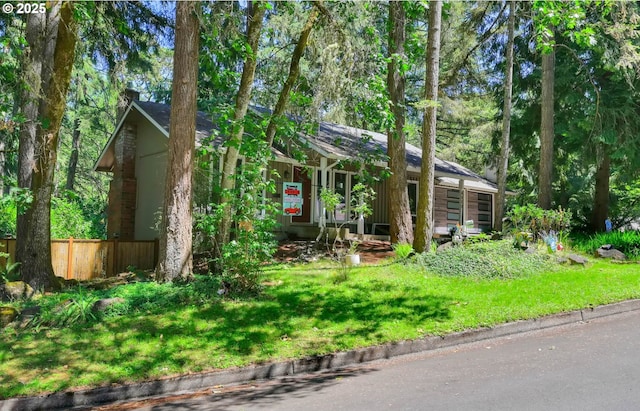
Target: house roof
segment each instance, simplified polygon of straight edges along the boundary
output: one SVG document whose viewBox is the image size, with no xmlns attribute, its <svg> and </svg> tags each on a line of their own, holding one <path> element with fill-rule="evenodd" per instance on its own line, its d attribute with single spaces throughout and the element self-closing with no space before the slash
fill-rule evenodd
<svg viewBox="0 0 640 411">
<path fill-rule="evenodd" d="M 317 148 L 327 157 L 338 159 L 357 158 L 365 151 L 369 154 L 378 154 L 384 164 L 387 160 L 387 135 L 353 127 L 325 122 L 321 122 L 316 135 L 312 136 L 305 136 L 308 142 Z M 485 178 L 457 163 L 436 158 L 435 163 L 436 176 L 448 176 L 468 180 L 487 181 Z M 422 159 L 422 153 L 421 149 L 410 144 L 405 143 L 406 157 L 408 168 L 418 171 L 421 167 Z"/>
<path fill-rule="evenodd" d="M 320 122 L 316 135 L 305 135 L 301 136 L 309 143 L 311 149 L 328 158 L 341 160 L 361 157 L 363 153 L 372 154 L 377 157 L 377 164 L 385 166 L 387 161 L 387 135 L 379 133 L 327 122 Z M 115 148 L 115 138 L 119 132 L 127 116 L 142 116 L 150 122 L 168 138 L 169 134 L 170 112 L 170 105 L 151 102 L 143 102 L 135 100 L 129 106 L 121 118 L 111 137 L 94 167 L 95 171 L 109 171 L 113 168 Z M 436 177 L 447 177 L 482 182 L 487 189 L 495 189 L 495 185 L 479 175 L 457 163 L 436 158 L 435 163 Z M 215 128 L 210 116 L 202 112 L 198 112 L 196 119 L 196 144 L 201 144 L 204 139 L 210 136 Z M 406 156 L 408 168 L 418 171 L 421 166 L 421 149 L 406 143 Z M 274 154 L 281 159 L 290 159 L 287 155 L 274 148 Z M 213 146 L 220 146 L 223 138 L 219 136 L 213 142 Z M 269 114 L 266 110 L 259 107 L 256 111 L 262 114 Z"/>
</svg>

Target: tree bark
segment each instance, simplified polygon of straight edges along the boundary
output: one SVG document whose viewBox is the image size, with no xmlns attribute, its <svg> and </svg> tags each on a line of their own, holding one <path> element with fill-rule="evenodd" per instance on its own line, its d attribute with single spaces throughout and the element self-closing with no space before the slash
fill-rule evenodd
<svg viewBox="0 0 640 411">
<path fill-rule="evenodd" d="M 319 13 L 319 9 L 315 6 L 311 11 L 302 30 L 295 48 L 292 55 L 290 64 L 289 73 L 281 91 L 277 102 L 266 131 L 266 139 L 268 147 L 272 147 L 277 128 L 277 121 L 284 113 L 285 109 L 290 97 L 290 93 L 299 75 L 300 70 L 299 63 L 307 44 L 309 36 L 318 17 Z"/>
<path fill-rule="evenodd" d="M 594 206 L 592 214 L 591 226 L 594 231 L 605 231 L 605 221 L 608 217 L 609 209 L 610 173 L 611 160 L 606 148 L 601 145 L 597 149 L 599 162 L 595 177 L 595 183 Z"/>
<path fill-rule="evenodd" d="M 412 219 L 407 186 L 405 134 L 404 130 L 405 122 L 405 85 L 406 79 L 405 75 L 401 70 L 401 63 L 407 57 L 404 50 L 405 34 L 405 12 L 403 2 L 395 1 L 389 3 L 389 58 L 387 78 L 387 84 L 390 100 L 390 108 L 394 116 L 394 128 L 388 131 L 388 152 L 391 175 L 389 179 L 389 209 L 390 235 L 392 243 L 413 243 L 413 232 Z"/>
<path fill-rule="evenodd" d="M 19 188 L 29 190 L 31 186 L 33 172 L 35 168 L 35 150 L 39 116 L 39 103 L 41 92 L 42 72 L 47 24 L 51 16 L 50 11 L 46 14 L 28 14 L 26 21 L 26 38 L 27 46 L 22 63 L 22 70 L 24 82 L 23 91 L 20 98 L 21 102 L 21 113 L 24 119 L 20 131 L 18 158 L 18 165 L 17 182 Z M 24 210 L 20 207 L 17 218 L 17 228 L 16 261 L 22 261 L 26 259 L 27 232 L 28 224 Z"/>
<path fill-rule="evenodd" d="M 542 79 L 541 112 L 540 151 L 539 175 L 538 190 L 538 206 L 544 209 L 550 209 L 552 204 L 552 189 L 554 146 L 554 86 L 555 52 L 553 49 L 548 53 L 542 55 Z"/>
<path fill-rule="evenodd" d="M 4 189 L 5 185 L 4 182 L 7 175 L 6 170 L 6 157 L 5 153 L 6 147 L 5 140 L 0 138 L 0 197 L 4 196 Z"/>
<path fill-rule="evenodd" d="M 51 73 L 42 75 L 42 80 L 49 79 L 48 85 L 43 83 L 41 91 L 46 91 L 40 100 L 38 116 L 43 120 L 37 128 L 34 154 L 35 158 L 35 166 L 32 173 L 31 183 L 32 203 L 24 213 L 25 231 L 26 235 L 20 239 L 23 245 L 20 256 L 22 279 L 36 289 L 50 289 L 55 287 L 55 278 L 51 260 L 50 221 L 51 203 L 57 154 L 59 132 L 66 105 L 66 98 L 73 66 L 77 36 L 77 25 L 73 15 L 73 2 L 64 2 L 59 9 L 59 18 L 55 19 L 57 30 L 57 37 L 54 48 L 49 43 L 45 48 L 45 56 L 49 50 L 54 49 L 51 67 L 46 67 L 48 59 L 44 59 L 43 73 L 48 69 Z"/>
<path fill-rule="evenodd" d="M 188 278 L 192 273 L 193 266 L 192 227 L 192 185 L 194 162 L 197 104 L 197 90 L 199 38 L 198 2 L 181 1 L 177 3 L 172 95 L 167 168 L 166 175 L 163 214 L 159 245 L 159 259 L 156 275 L 157 281 L 172 281 L 178 278 Z"/>
<path fill-rule="evenodd" d="M 497 231 L 502 231 L 502 222 L 505 210 L 506 194 L 506 184 L 509 160 L 510 142 L 510 129 L 512 102 L 513 74 L 513 63 L 515 20 L 516 5 L 515 0 L 510 0 L 510 6 L 508 28 L 508 39 L 506 51 L 504 97 L 503 108 L 502 137 L 498 171 L 498 191 L 496 197 L 496 209 L 494 229 Z"/>
<path fill-rule="evenodd" d="M 75 180 L 79 155 L 80 141 L 80 121 L 78 117 L 74 122 L 74 129 L 72 135 L 72 148 L 68 166 L 67 171 L 65 190 L 74 191 Z"/>
<path fill-rule="evenodd" d="M 438 91 L 440 42 L 442 1 L 438 0 L 430 2 L 426 68 L 425 91 L 426 109 L 425 107 L 422 135 L 422 158 L 415 239 L 414 240 L 414 249 L 418 252 L 429 251 L 433 235 L 433 228 L 434 224 L 433 217 L 436 131 Z"/>
<path fill-rule="evenodd" d="M 248 50 L 244 65 L 240 84 L 236 99 L 231 136 L 227 144 L 227 150 L 224 157 L 221 185 L 222 192 L 221 199 L 223 206 L 223 213 L 217 235 L 217 254 L 222 246 L 229 242 L 232 223 L 232 211 L 231 202 L 233 198 L 232 190 L 235 186 L 236 165 L 238 160 L 244 131 L 244 120 L 250 100 L 257 61 L 257 50 L 266 6 L 260 2 L 249 6 L 248 16 L 247 39 Z"/>
</svg>

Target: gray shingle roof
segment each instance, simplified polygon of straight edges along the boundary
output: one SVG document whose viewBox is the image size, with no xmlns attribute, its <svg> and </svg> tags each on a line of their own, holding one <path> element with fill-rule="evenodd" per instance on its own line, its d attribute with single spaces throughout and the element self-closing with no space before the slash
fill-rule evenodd
<svg viewBox="0 0 640 411">
<path fill-rule="evenodd" d="M 380 161 L 387 162 L 387 136 L 384 134 L 342 125 L 326 122 L 320 122 L 316 135 L 303 135 L 310 145 L 324 155 L 337 159 L 359 158 L 365 152 L 370 155 L 374 155 Z M 152 102 L 136 101 L 132 108 L 142 110 L 149 117 L 169 135 L 170 105 Z M 437 175 L 453 177 L 461 177 L 465 179 L 483 181 L 489 183 L 487 180 L 463 166 L 454 162 L 446 161 L 436 158 L 435 170 Z M 196 142 L 200 143 L 212 134 L 214 126 L 210 116 L 199 111 L 196 120 Z M 406 143 L 406 155 L 407 163 L 410 168 L 419 169 L 421 165 L 421 149 Z M 95 169 L 107 171 L 109 167 L 108 162 L 112 161 L 111 146 L 118 130 L 116 130 L 96 165 Z M 255 107 L 255 112 L 264 115 L 268 115 L 269 111 L 263 108 Z M 214 141 L 214 145 L 218 146 L 222 144 L 222 137 L 218 136 Z M 276 156 L 283 158 L 287 156 L 279 151 L 274 149 Z"/>
</svg>

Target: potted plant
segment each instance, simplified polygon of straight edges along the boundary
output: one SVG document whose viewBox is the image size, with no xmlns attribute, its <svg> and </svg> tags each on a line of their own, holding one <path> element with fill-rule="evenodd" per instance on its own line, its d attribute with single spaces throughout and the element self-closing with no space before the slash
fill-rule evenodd
<svg viewBox="0 0 640 411">
<path fill-rule="evenodd" d="M 360 264 L 360 256 L 357 252 L 357 248 L 359 244 L 359 242 L 355 240 L 352 240 L 345 256 L 344 255 L 345 263 L 346 265 L 351 266 L 355 266 Z"/>
</svg>

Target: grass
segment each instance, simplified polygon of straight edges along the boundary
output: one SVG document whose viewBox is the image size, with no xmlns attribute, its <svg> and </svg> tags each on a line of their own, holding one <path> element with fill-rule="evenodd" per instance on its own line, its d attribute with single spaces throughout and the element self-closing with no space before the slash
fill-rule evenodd
<svg viewBox="0 0 640 411">
<path fill-rule="evenodd" d="M 34 328 L 0 330 L 0 398 L 36 394 L 119 383 L 282 360 L 432 335 L 437 335 L 640 297 L 640 273 L 637 264 L 617 264 L 598 260 L 587 266 L 559 266 L 548 261 L 540 270 L 517 276 L 455 276 L 434 274 L 429 264 L 395 263 L 353 268 L 345 282 L 333 282 L 336 267 L 327 262 L 296 266 L 273 266 L 265 269 L 264 280 L 269 282 L 259 298 L 223 299 L 218 296 L 216 279 L 200 278 L 194 283 L 178 286 L 150 283 L 136 283 L 101 292 L 76 291 L 41 299 L 44 319 Z M 105 296 L 120 296 L 127 301 L 101 318 L 78 320 L 71 326 L 58 323 L 43 311 L 54 312 L 53 304 L 78 295 L 86 302 Z"/>
<path fill-rule="evenodd" d="M 613 245 L 617 249 L 621 251 L 629 258 L 635 260 L 640 259 L 640 231 L 628 231 L 624 232 L 616 231 L 605 233 L 599 233 L 592 235 L 577 235 L 572 238 L 572 247 L 577 250 L 587 254 L 593 255 L 600 246 L 607 244 Z"/>
</svg>

